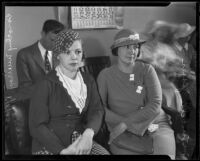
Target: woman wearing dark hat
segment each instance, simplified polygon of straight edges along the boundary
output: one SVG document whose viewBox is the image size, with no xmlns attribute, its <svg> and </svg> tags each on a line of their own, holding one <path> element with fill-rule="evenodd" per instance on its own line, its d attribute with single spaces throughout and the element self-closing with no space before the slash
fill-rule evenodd
<svg viewBox="0 0 200 161">
<path fill-rule="evenodd" d="M 90 76 L 79 71 L 79 67 L 81 63 L 83 55 L 82 44 L 79 34 L 74 31 L 71 30 L 67 31 L 63 31 L 58 34 L 55 40 L 54 46 L 54 50 L 57 54 L 55 55 L 59 62 L 58 66 L 46 76 L 46 78 L 38 84 L 31 100 L 30 107 L 29 123 L 30 131 L 33 139 L 32 144 L 32 153 L 35 154 L 64 154 L 62 155 L 71 154 L 110 154 L 103 147 L 93 141 L 93 138 L 100 128 L 104 112 L 96 86 L 94 79 Z"/>
<path fill-rule="evenodd" d="M 168 123 L 168 119 L 161 107 L 162 97 L 162 92 L 159 80 L 155 71 L 151 65 L 136 60 L 140 53 L 140 47 L 144 40 L 141 40 L 140 35 L 128 29 L 122 29 L 115 36 L 113 45 L 111 47 L 113 55 L 118 56 L 118 60 L 117 64 L 103 70 L 98 77 L 98 85 L 101 98 L 106 111 L 106 117 L 105 117 L 110 133 L 110 139 L 109 141 L 111 153 L 116 154 L 133 154 L 137 155 L 146 154 L 159 154 L 168 155 L 174 159 L 175 157 L 175 146 L 174 133 Z"/>
<path fill-rule="evenodd" d="M 141 46 L 140 53 L 141 51 L 140 56 L 138 59 L 140 59 L 151 64 L 154 68 L 155 69 L 161 85 L 163 98 L 162 99 L 162 105 L 164 105 L 173 109 L 181 113 L 183 112 L 183 107 L 181 95 L 180 93 L 174 84 L 170 79 L 169 81 L 168 75 L 170 75 L 178 70 L 181 71 L 181 66 L 177 64 L 179 63 L 180 65 L 181 61 L 181 58 L 177 56 L 175 52 L 172 47 L 163 43 L 150 41 L 145 43 Z"/>
</svg>

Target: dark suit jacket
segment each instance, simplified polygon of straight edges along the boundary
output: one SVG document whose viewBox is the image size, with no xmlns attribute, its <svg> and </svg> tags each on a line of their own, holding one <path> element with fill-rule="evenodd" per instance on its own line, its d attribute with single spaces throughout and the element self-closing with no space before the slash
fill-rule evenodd
<svg viewBox="0 0 200 161">
<path fill-rule="evenodd" d="M 81 133 L 87 128 L 92 128 L 96 135 L 99 130 L 103 117 L 104 113 L 104 109 L 101 103 L 96 84 L 94 79 L 90 75 L 82 73 L 83 79 L 87 87 L 87 96 L 85 106 L 80 114 L 67 90 L 63 87 L 62 82 L 60 82 L 55 70 L 53 70 L 48 74 L 44 80 L 37 84 L 33 96 L 31 100 L 29 112 L 29 124 L 30 132 L 33 138 L 32 147 L 32 152 L 36 152 L 41 151 L 43 146 L 50 152 L 57 154 L 63 149 L 67 147 L 71 144 L 71 136 L 73 131 L 75 130 Z"/>
<path fill-rule="evenodd" d="M 38 47 L 38 41 L 32 45 L 27 47 L 20 50 L 17 55 L 16 66 L 17 71 L 19 88 L 18 89 L 17 96 L 16 94 L 17 99 L 25 99 L 30 98 L 34 88 L 35 84 L 44 78 L 45 74 L 46 76 L 44 62 L 42 58 L 41 53 Z M 56 61 L 53 58 L 53 62 Z M 53 63 L 53 67 L 55 64 Z"/>
</svg>

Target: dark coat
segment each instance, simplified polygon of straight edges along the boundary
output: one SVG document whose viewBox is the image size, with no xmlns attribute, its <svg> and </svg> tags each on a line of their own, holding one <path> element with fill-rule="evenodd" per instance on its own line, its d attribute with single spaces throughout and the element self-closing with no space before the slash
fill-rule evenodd
<svg viewBox="0 0 200 161">
<path fill-rule="evenodd" d="M 36 83 L 43 79 L 46 74 L 45 72 L 45 68 L 43 59 L 41 55 L 41 53 L 38 47 L 38 41 L 36 42 L 30 46 L 24 48 L 19 51 L 17 55 L 16 61 L 16 65 L 18 80 L 18 87 L 19 85 L 17 96 L 18 99 L 25 99 L 30 98 Z M 55 59 L 53 59 L 53 62 L 55 62 Z M 55 66 L 55 63 L 52 64 Z"/>
<path fill-rule="evenodd" d="M 36 152 L 40 150 L 44 147 L 49 151 L 57 155 L 61 150 L 65 148 L 71 144 L 71 133 L 75 130 L 81 133 L 87 128 L 92 128 L 96 135 L 101 125 L 102 119 L 104 114 L 104 110 L 100 100 L 95 81 L 90 75 L 82 73 L 83 79 L 87 87 L 87 97 L 85 106 L 81 114 L 79 112 L 67 91 L 63 86 L 58 77 L 55 70 L 54 70 L 49 73 L 45 79 L 38 84 L 33 94 L 30 105 L 29 116 L 29 122 L 30 132 L 33 138 L 32 147 L 32 152 Z"/>
</svg>

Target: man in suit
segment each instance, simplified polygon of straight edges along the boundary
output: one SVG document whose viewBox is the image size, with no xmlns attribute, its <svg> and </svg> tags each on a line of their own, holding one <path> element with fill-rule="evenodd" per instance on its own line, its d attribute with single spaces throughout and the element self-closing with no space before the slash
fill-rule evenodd
<svg viewBox="0 0 200 161">
<path fill-rule="evenodd" d="M 6 128 L 6 140 L 5 144 L 7 145 L 8 153 L 13 154 L 29 154 L 31 150 L 30 149 L 30 144 L 31 138 L 29 134 L 28 127 L 28 108 L 30 99 L 36 83 L 42 79 L 50 70 L 54 68 L 56 64 L 54 62 L 52 55 L 52 44 L 56 34 L 65 28 L 65 26 L 59 22 L 55 20 L 45 20 L 41 33 L 41 39 L 31 45 L 20 50 L 17 55 L 16 62 L 16 67 L 17 71 L 19 88 L 12 93 L 6 94 L 14 100 L 23 101 L 14 106 L 8 105 L 6 103 L 6 107 L 11 108 L 12 106 L 12 110 L 7 110 L 6 114 L 8 114 L 7 118 L 9 124 Z M 19 139 L 21 143 L 19 147 L 16 143 L 18 136 L 22 136 L 21 140 Z M 15 120 L 15 123 L 13 124 L 10 120 Z M 15 131 L 19 129 L 21 131 Z"/>
<path fill-rule="evenodd" d="M 49 71 L 55 67 L 55 58 L 52 57 L 52 44 L 56 34 L 65 28 L 65 26 L 59 22 L 55 20 L 45 20 L 41 33 L 41 39 L 33 44 L 20 50 L 17 55 L 16 64 L 19 86 L 17 94 L 18 99 L 26 99 L 31 97 L 31 94 L 34 88 L 34 85 L 44 77 Z"/>
</svg>

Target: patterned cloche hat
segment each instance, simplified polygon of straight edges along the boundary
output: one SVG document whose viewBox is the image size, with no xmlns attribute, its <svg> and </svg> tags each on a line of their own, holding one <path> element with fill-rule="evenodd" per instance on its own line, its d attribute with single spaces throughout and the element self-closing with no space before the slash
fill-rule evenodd
<svg viewBox="0 0 200 161">
<path fill-rule="evenodd" d="M 115 48 L 122 46 L 130 45 L 133 44 L 137 44 L 144 43 L 146 40 L 141 39 L 139 33 L 137 33 L 129 29 L 123 29 L 119 31 L 114 38 L 114 42 L 111 47 L 112 51 Z"/>
<path fill-rule="evenodd" d="M 80 39 L 79 33 L 72 30 L 64 30 L 62 31 L 57 34 L 55 39 L 54 40 L 53 47 L 53 51 L 59 54 L 67 51 L 71 46 L 74 42 L 76 40 Z"/>
</svg>

